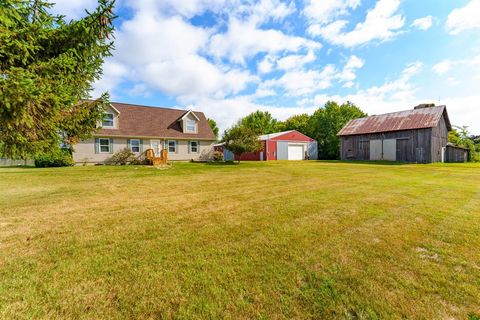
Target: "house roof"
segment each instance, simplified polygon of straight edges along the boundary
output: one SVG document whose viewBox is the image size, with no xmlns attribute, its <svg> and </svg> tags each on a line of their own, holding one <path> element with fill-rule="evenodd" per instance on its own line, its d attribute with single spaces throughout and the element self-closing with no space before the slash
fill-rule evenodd
<svg viewBox="0 0 480 320">
<path fill-rule="evenodd" d="M 420 105 L 411 110 L 403 111 L 371 116 L 357 119 L 350 120 L 339 132 L 338 136 L 365 134 L 373 133 L 397 131 L 429 128 L 436 127 L 443 115 L 445 118 L 448 130 L 452 129 L 445 106 Z"/>
<path fill-rule="evenodd" d="M 215 140 L 215 136 L 205 116 L 202 112 L 167 108 L 142 106 L 123 103 L 111 102 L 112 107 L 119 112 L 118 128 L 112 129 L 100 129 L 95 135 L 134 137 L 148 137 L 198 139 Z M 192 112 L 199 119 L 198 124 L 198 133 L 184 133 L 178 120 L 187 114 Z"/>
</svg>

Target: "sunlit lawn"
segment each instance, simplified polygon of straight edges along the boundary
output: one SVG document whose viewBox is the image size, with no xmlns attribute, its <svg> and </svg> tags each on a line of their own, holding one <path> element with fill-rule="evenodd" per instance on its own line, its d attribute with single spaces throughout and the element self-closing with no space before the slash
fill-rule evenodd
<svg viewBox="0 0 480 320">
<path fill-rule="evenodd" d="M 239 165 L 219 165 L 175 163 L 172 168 L 163 170 L 147 167 L 81 167 L 50 169 L 0 168 L 0 319 L 68 319 L 245 318 L 352 318 L 473 319 L 480 314 L 480 166 L 470 164 L 448 165 L 396 165 L 326 162 L 245 162 Z"/>
</svg>

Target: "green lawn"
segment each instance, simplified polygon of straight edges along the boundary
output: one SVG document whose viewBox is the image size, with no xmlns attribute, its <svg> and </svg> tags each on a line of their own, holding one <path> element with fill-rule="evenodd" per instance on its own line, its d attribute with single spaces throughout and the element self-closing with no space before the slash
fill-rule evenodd
<svg viewBox="0 0 480 320">
<path fill-rule="evenodd" d="M 480 166 L 472 164 L 444 165 L 395 165 L 329 162 L 245 162 L 239 165 L 218 165 L 175 163 L 171 169 L 162 170 L 150 167 L 82 167 L 50 169 L 0 168 L 0 319 L 69 319 L 250 318 L 350 318 L 473 319 L 480 314 Z"/>
</svg>

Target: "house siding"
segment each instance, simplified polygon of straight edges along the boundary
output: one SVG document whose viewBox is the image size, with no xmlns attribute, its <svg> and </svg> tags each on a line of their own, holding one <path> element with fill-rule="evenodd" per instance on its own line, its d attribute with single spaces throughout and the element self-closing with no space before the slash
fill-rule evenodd
<svg viewBox="0 0 480 320">
<path fill-rule="evenodd" d="M 112 155 L 128 147 L 128 139 L 137 139 L 133 137 L 126 138 L 122 137 L 114 137 L 102 136 L 102 138 L 109 138 L 113 139 L 113 153 L 95 153 L 95 138 L 93 138 L 81 141 L 74 146 L 73 158 L 76 164 L 89 163 L 106 163 Z M 168 140 L 173 140 L 177 141 L 177 149 L 175 153 L 168 153 L 168 159 L 181 161 L 192 160 L 203 160 L 210 159 L 212 154 L 214 141 L 206 140 L 200 140 L 194 139 L 190 140 L 178 139 L 165 139 Z M 144 151 L 150 148 L 150 140 L 160 140 L 163 145 L 165 138 L 153 138 L 151 139 L 139 138 L 142 143 L 141 150 Z M 189 153 L 189 141 L 199 141 L 199 152 L 195 153 Z"/>
</svg>

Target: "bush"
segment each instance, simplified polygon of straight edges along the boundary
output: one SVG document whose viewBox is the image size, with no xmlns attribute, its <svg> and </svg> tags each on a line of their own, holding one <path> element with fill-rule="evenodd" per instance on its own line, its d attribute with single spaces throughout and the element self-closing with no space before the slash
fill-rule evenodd
<svg viewBox="0 0 480 320">
<path fill-rule="evenodd" d="M 48 153 L 43 153 L 37 154 L 34 158 L 35 166 L 43 168 L 48 167 L 57 167 L 72 166 L 75 164 L 72 156 L 70 151 L 66 149 L 59 149 Z"/>
<path fill-rule="evenodd" d="M 136 157 L 134 153 L 128 148 L 125 148 L 120 151 L 119 151 L 112 155 L 112 156 L 108 161 L 109 164 L 114 165 L 122 165 L 133 164 L 131 165 L 141 164 L 141 163 Z"/>
<path fill-rule="evenodd" d="M 219 162 L 224 160 L 224 156 L 222 152 L 218 151 L 214 151 L 212 155 L 212 157 L 213 161 L 218 162 Z"/>
</svg>

